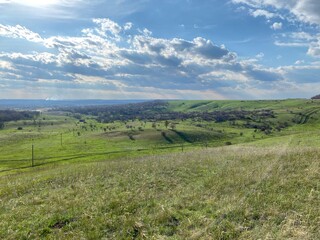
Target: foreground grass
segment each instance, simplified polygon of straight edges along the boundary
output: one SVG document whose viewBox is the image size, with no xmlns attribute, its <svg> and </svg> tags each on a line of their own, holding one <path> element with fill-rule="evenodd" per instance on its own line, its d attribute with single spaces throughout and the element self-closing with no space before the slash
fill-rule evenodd
<svg viewBox="0 0 320 240">
<path fill-rule="evenodd" d="M 232 146 L 163 155 L 116 159 L 103 162 L 36 167 L 33 171 L 14 175 L 0 177 L 0 239 L 181 239 L 319 239 L 320 211 L 320 194 L 319 190 L 320 176 L 320 151 L 316 148 L 297 147 L 289 148 L 290 138 L 279 147 Z"/>
</svg>

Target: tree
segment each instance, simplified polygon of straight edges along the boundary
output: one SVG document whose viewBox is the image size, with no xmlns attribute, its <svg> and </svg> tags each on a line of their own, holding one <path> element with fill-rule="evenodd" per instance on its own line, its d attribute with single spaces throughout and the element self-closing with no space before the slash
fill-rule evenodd
<svg viewBox="0 0 320 240">
<path fill-rule="evenodd" d="M 171 130 L 175 130 L 176 128 L 176 127 L 175 123 L 172 123 L 170 124 Z"/>
<path fill-rule="evenodd" d="M 168 128 L 169 122 L 167 119 L 165 122 L 165 127 Z"/>
<path fill-rule="evenodd" d="M 156 129 L 157 126 L 155 121 L 154 123 L 153 121 L 152 126 L 152 128 Z"/>
</svg>

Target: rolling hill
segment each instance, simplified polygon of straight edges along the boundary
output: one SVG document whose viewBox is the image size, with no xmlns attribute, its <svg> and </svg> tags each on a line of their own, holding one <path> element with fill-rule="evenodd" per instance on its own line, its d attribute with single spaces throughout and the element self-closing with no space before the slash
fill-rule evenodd
<svg viewBox="0 0 320 240">
<path fill-rule="evenodd" d="M 0 239 L 319 239 L 320 194 L 319 190 L 320 174 L 320 137 L 320 104 L 317 100 L 291 99 L 268 101 L 177 101 L 142 103 L 120 107 L 101 106 L 97 107 L 62 109 L 42 113 L 33 119 L 7 122 L 4 129 L 0 131 L 1 146 L 0 165 Z M 35 167 L 31 167 L 31 145 L 34 146 Z"/>
</svg>

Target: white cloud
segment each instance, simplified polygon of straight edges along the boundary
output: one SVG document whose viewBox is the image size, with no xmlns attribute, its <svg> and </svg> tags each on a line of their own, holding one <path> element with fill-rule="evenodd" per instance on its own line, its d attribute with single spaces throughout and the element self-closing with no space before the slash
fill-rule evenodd
<svg viewBox="0 0 320 240">
<path fill-rule="evenodd" d="M 290 10 L 302 21 L 320 25 L 320 13 L 319 15 L 320 9 L 320 2 L 317 0 L 307 0 L 303 1 L 296 1 L 296 5 Z"/>
<path fill-rule="evenodd" d="M 0 60 L 0 69 L 14 70 L 13 66 L 10 62 L 6 61 L 4 61 Z"/>
<path fill-rule="evenodd" d="M 19 80 L 19 82 L 34 84 L 43 90 L 46 96 L 50 96 L 49 89 L 57 86 L 61 89 L 74 89 L 73 94 L 78 94 L 86 89 L 93 96 L 101 96 L 105 93 L 104 98 L 119 98 L 116 94 L 121 94 L 128 96 L 141 98 L 149 96 L 157 97 L 184 98 L 201 98 L 201 92 L 204 98 L 217 98 L 222 99 L 224 95 L 232 98 L 242 97 L 241 92 L 249 92 L 248 88 L 261 90 L 273 87 L 282 86 L 287 78 L 287 74 L 297 69 L 284 68 L 280 69 L 263 67 L 257 63 L 257 58 L 263 58 L 265 54 L 259 53 L 256 58 L 244 60 L 238 58 L 236 53 L 229 50 L 223 45 L 217 45 L 211 40 L 200 37 L 189 40 L 175 38 L 169 39 L 153 37 L 150 32 L 133 29 L 131 24 L 121 25 L 108 19 L 93 19 L 94 26 L 83 30 L 78 37 L 62 36 L 53 36 L 45 38 L 21 26 L 2 26 L 3 37 L 19 38 L 34 42 L 47 48 L 48 51 L 39 52 L 35 51 L 29 54 L 15 53 L 0 53 L 0 68 L 6 69 L 7 73 L 3 81 Z M 225 89 L 232 88 L 237 94 L 229 96 Z M 65 91 L 61 91 L 66 97 L 72 94 Z M 295 34 L 301 38 L 309 36 L 301 34 Z M 26 33 L 31 33 L 32 37 L 28 37 Z"/>
<path fill-rule="evenodd" d="M 318 94 L 320 85 L 317 83 L 303 83 L 297 84 L 285 82 L 279 83 L 281 84 L 271 86 L 267 88 L 261 88 L 254 86 L 249 86 L 244 88 L 228 87 L 224 88 L 223 91 L 228 98 L 232 98 L 234 96 L 241 96 L 237 99 L 248 99 L 246 98 L 255 99 L 284 99 L 284 93 L 287 98 L 297 98 L 297 96 L 302 97 L 309 98 L 314 95 Z"/>
<path fill-rule="evenodd" d="M 233 3 L 238 4 L 244 4 L 253 8 L 261 9 L 269 7 L 273 7 L 275 9 L 284 9 L 288 11 L 293 15 L 294 15 L 297 20 L 307 23 L 316 24 L 320 25 L 320 14 L 319 16 L 320 8 L 320 1 L 316 0 L 303 0 L 305 1 L 297 0 L 288 0 L 284 1 L 274 0 L 232 0 Z"/>
<path fill-rule="evenodd" d="M 216 70 L 218 71 L 214 71 L 200 75 L 199 76 L 200 80 L 201 78 L 203 82 L 211 83 L 209 82 L 214 81 L 226 81 L 230 83 L 231 82 L 237 82 L 241 83 L 250 82 L 250 80 L 248 76 L 246 75 L 244 71 L 238 72 L 233 71 L 229 70 Z"/>
<path fill-rule="evenodd" d="M 137 31 L 146 37 L 148 37 L 152 35 L 152 32 L 146 28 L 142 29 L 144 30 L 137 29 L 139 30 Z"/>
<path fill-rule="evenodd" d="M 0 37 L 17 38 L 25 39 L 29 41 L 39 43 L 43 42 L 43 40 L 39 34 L 32 31 L 20 25 L 12 26 L 8 25 L 4 25 L 0 24 Z"/>
<path fill-rule="evenodd" d="M 83 84 L 95 85 L 99 84 L 107 86 L 112 86 L 118 88 L 124 88 L 129 87 L 121 82 L 122 81 L 117 80 L 113 80 L 107 79 L 103 77 L 93 76 L 88 76 L 80 74 L 70 74 L 69 76 L 72 78 L 74 83 Z"/>
<path fill-rule="evenodd" d="M 315 36 L 314 36 L 309 33 L 305 32 L 301 31 L 303 32 L 294 32 L 290 33 L 288 37 L 289 37 L 296 40 L 303 40 L 308 41 L 315 40 Z"/>
<path fill-rule="evenodd" d="M 288 34 L 283 34 L 283 36 L 275 40 L 274 44 L 283 47 L 308 47 L 306 54 L 313 57 L 320 57 L 320 35 L 319 31 L 320 25 L 320 0 L 303 0 L 305 1 L 295 0 L 280 1 L 274 0 L 231 0 L 235 4 L 239 4 L 243 6 L 246 6 L 250 14 L 255 17 L 260 16 L 264 16 L 267 18 L 272 18 L 273 16 L 269 14 L 269 9 L 275 10 L 276 14 L 282 13 L 281 18 L 284 21 L 291 24 L 293 23 L 299 29 L 308 29 L 308 32 L 304 31 L 293 32 Z M 274 22 L 271 28 L 275 30 L 279 30 L 283 28 L 283 22 Z M 304 27 L 309 25 L 309 28 Z"/>
<path fill-rule="evenodd" d="M 320 36 L 317 42 L 312 42 L 309 47 L 307 54 L 314 57 L 320 57 Z"/>
<path fill-rule="evenodd" d="M 255 56 L 256 58 L 260 59 L 264 57 L 265 56 L 264 53 L 261 52 Z"/>
<path fill-rule="evenodd" d="M 308 33 L 303 31 L 299 32 L 293 32 L 288 34 L 284 34 L 283 33 L 282 38 L 287 39 L 288 42 L 275 41 L 275 45 L 279 46 L 290 47 L 307 47 L 308 49 L 307 54 L 313 57 L 319 57 L 320 55 L 320 35 L 319 33 L 313 34 Z"/>
<path fill-rule="evenodd" d="M 93 22 L 97 24 L 98 24 L 99 28 L 96 28 L 96 30 L 100 35 L 106 37 L 110 32 L 117 40 L 121 40 L 119 38 L 119 34 L 122 30 L 122 27 L 118 24 L 111 20 L 107 18 L 101 18 L 97 19 L 93 19 Z"/>
<path fill-rule="evenodd" d="M 133 23 L 129 22 L 128 22 L 124 25 L 123 29 L 127 31 L 128 30 L 129 30 L 133 27 Z"/>
<path fill-rule="evenodd" d="M 253 10 L 251 8 L 250 13 L 253 17 L 264 17 L 268 19 L 270 19 L 276 17 L 277 15 L 268 11 L 261 9 L 259 9 Z"/>
<path fill-rule="evenodd" d="M 301 62 L 301 65 L 292 65 L 279 67 L 280 70 L 286 72 L 286 73 L 298 70 L 320 70 L 320 62 L 314 62 L 310 64 L 304 64 L 304 66 Z"/>
<path fill-rule="evenodd" d="M 274 30 L 278 30 L 282 29 L 282 23 L 280 22 L 276 22 L 272 24 L 271 28 Z"/>
<path fill-rule="evenodd" d="M 0 58 L 5 58 L 13 60 L 29 60 L 35 62 L 39 62 L 44 64 L 55 63 L 57 59 L 56 56 L 56 55 L 50 53 L 44 52 L 42 53 L 25 54 L 19 53 L 2 53 L 0 54 Z M 11 65 L 12 67 L 12 63 L 10 63 Z"/>
<path fill-rule="evenodd" d="M 319 36 L 320 14 L 319 16 L 320 8 L 320 1 L 316 0 L 307 0 L 303 1 L 293 0 L 286 1 L 266 0 L 232 0 L 236 4 L 243 4 L 253 8 L 248 10 L 251 14 L 255 16 L 264 15 L 271 17 L 268 13 L 267 9 L 273 8 L 276 11 L 283 10 L 287 10 L 289 14 L 280 17 L 284 20 L 285 19 L 289 22 L 293 23 L 297 21 L 306 24 L 311 24 L 318 25 L 318 28 L 316 28 L 316 33 L 312 32 L 303 32 L 305 31 L 291 33 L 286 36 L 292 40 L 278 41 L 280 40 L 275 41 L 276 45 L 280 46 L 303 47 L 308 46 L 308 50 L 307 54 L 314 57 L 320 56 L 319 55 L 317 40 Z M 275 30 L 279 30 L 283 27 L 282 23 L 276 22 L 270 27 Z M 265 11 L 267 12 L 260 12 Z"/>
</svg>

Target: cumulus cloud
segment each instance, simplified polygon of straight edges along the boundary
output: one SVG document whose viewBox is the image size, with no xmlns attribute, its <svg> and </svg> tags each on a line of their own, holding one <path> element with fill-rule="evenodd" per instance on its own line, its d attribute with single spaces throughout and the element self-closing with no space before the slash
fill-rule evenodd
<svg viewBox="0 0 320 240">
<path fill-rule="evenodd" d="M 317 0 L 306 0 L 304 1 L 296 1 L 296 4 L 291 11 L 302 21 L 320 25 L 320 14 L 319 16 L 320 8 L 320 2 Z"/>
<path fill-rule="evenodd" d="M 41 43 L 43 40 L 39 34 L 32 31 L 20 25 L 12 26 L 8 25 L 4 25 L 0 24 L 0 37 L 17 38 L 19 38 L 27 40 L 32 42 Z"/>
<path fill-rule="evenodd" d="M 278 30 L 282 29 L 282 23 L 280 22 L 276 22 L 272 24 L 271 28 L 274 30 Z"/>
<path fill-rule="evenodd" d="M 109 19 L 105 19 L 99 18 L 101 19 L 93 19 L 93 22 L 97 24 L 100 27 L 95 29 L 100 35 L 105 37 L 108 36 L 108 32 L 112 34 L 111 35 L 115 36 L 118 41 L 119 39 L 119 34 L 122 30 L 122 27 L 113 21 L 112 21 Z"/>
<path fill-rule="evenodd" d="M 124 25 L 123 29 L 127 31 L 128 30 L 129 30 L 133 27 L 133 23 L 129 22 L 128 22 Z"/>
<path fill-rule="evenodd" d="M 309 47 L 307 54 L 314 57 L 320 57 L 320 37 L 317 42 L 312 42 Z"/>
</svg>

